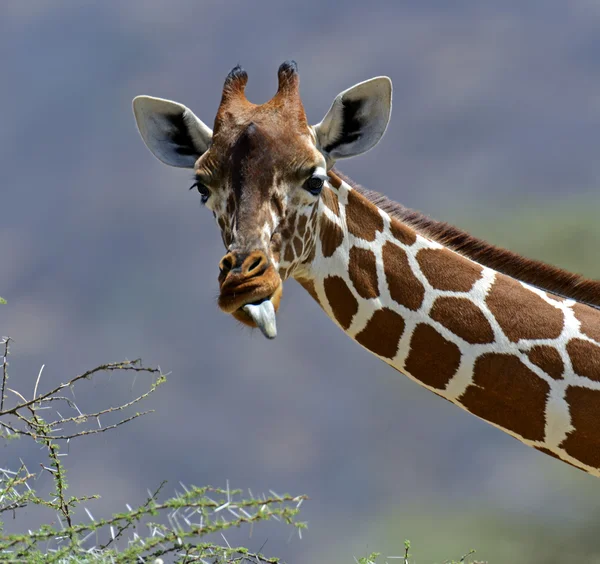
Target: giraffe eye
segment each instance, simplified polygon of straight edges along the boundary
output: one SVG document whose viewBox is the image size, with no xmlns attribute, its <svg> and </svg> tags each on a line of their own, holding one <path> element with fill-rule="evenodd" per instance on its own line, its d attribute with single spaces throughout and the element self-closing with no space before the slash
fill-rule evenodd
<svg viewBox="0 0 600 564">
<path fill-rule="evenodd" d="M 307 191 L 316 196 L 320 194 L 324 185 L 324 179 L 318 176 L 311 176 L 305 183 L 304 187 Z"/>
<path fill-rule="evenodd" d="M 210 192 L 208 188 L 204 185 L 198 181 L 197 180 L 190 188 L 190 190 L 196 188 L 200 194 L 202 203 L 205 204 L 209 198 L 210 194 Z"/>
</svg>

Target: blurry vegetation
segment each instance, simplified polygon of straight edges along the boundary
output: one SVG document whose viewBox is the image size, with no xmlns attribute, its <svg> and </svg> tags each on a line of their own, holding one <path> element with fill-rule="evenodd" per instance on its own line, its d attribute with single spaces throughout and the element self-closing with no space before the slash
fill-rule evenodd
<svg viewBox="0 0 600 564">
<path fill-rule="evenodd" d="M 356 560 L 357 564 L 391 564 L 391 562 L 400 562 L 403 564 L 412 564 L 417 561 L 413 561 L 411 552 L 411 543 L 409 540 L 405 540 L 403 554 L 396 556 L 389 556 L 386 558 L 381 557 L 381 554 L 377 552 L 372 553 L 368 556 Z M 444 560 L 442 564 L 487 564 L 487 563 L 472 559 L 476 551 L 474 550 L 470 550 L 458 559 Z"/>
<path fill-rule="evenodd" d="M 582 274 L 589 278 L 600 278 L 600 254 L 598 250 L 600 246 L 600 197 L 579 196 L 550 203 L 509 201 L 510 206 L 498 204 L 479 209 L 471 209 L 467 212 L 452 209 L 444 215 L 444 219 L 491 243 L 514 251 L 527 257 L 550 263 L 570 271 Z"/>
<path fill-rule="evenodd" d="M 411 562 L 426 564 L 446 564 L 454 562 L 501 564 L 512 563 L 557 564 L 567 562 L 591 564 L 600 564 L 600 547 L 598 541 L 597 523 L 600 516 L 600 511 L 591 512 L 581 517 L 558 521 L 548 514 L 545 518 L 533 512 L 524 513 L 499 511 L 490 512 L 489 508 L 476 507 L 472 504 L 465 506 L 458 504 L 453 508 L 438 506 L 434 501 L 429 500 L 421 504 L 412 504 L 408 507 L 402 507 L 397 513 L 384 516 L 367 532 L 370 541 L 386 554 L 396 554 L 397 560 L 386 559 L 390 563 L 402 561 L 398 548 L 398 532 L 409 533 L 413 545 Z M 467 556 L 465 560 L 446 560 L 446 554 L 459 554 L 464 550 L 465 538 L 470 538 L 477 551 Z M 337 557 L 326 562 L 344 562 L 343 558 Z M 545 476 L 541 472 L 540 480 Z"/>
<path fill-rule="evenodd" d="M 32 397 L 28 399 L 20 391 L 9 386 L 8 357 L 11 340 L 3 337 L 1 343 L 3 359 L 0 376 L 0 436 L 7 444 L 16 439 L 36 442 L 42 452 L 39 467 L 31 470 L 17 459 L 3 462 L 0 468 L 0 514 L 13 517 L 35 506 L 48 516 L 44 525 L 17 533 L 6 534 L 0 520 L 0 562 L 146 562 L 161 563 L 166 556 L 179 562 L 230 563 L 274 563 L 279 561 L 241 547 L 231 546 L 224 535 L 229 530 L 244 526 L 249 528 L 268 520 L 280 521 L 296 529 L 299 535 L 305 525 L 295 520 L 304 496 L 279 495 L 273 492 L 263 496 L 243 495 L 241 491 L 224 488 L 185 486 L 172 497 L 161 500 L 164 483 L 151 492 L 144 504 L 104 519 L 95 519 L 91 510 L 97 495 L 73 496 L 68 494 L 66 456 L 76 454 L 76 448 L 69 443 L 99 433 L 109 432 L 149 412 L 133 411 L 138 404 L 150 396 L 166 379 L 159 369 L 146 367 L 139 360 L 101 365 L 47 391 L 42 391 L 42 369 L 38 375 Z M 146 374 L 152 378 L 145 393 L 126 403 L 89 412 L 82 412 L 76 404 L 73 389 L 82 383 L 109 374 L 120 376 Z M 47 496 L 36 493 L 34 481 L 43 473 L 49 474 L 55 486 Z"/>
</svg>

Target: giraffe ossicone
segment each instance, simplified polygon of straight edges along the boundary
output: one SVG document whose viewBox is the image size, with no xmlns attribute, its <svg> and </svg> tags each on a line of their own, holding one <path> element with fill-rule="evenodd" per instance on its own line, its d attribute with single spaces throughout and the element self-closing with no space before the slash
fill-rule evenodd
<svg viewBox="0 0 600 564">
<path fill-rule="evenodd" d="M 151 152 L 165 164 L 193 169 L 199 193 L 219 226 L 226 253 L 219 266 L 219 307 L 247 325 L 260 328 L 265 336 L 274 339 L 283 283 L 290 277 L 298 281 L 341 329 L 366 349 L 423 386 L 535 448 L 600 477 L 600 283 L 494 247 L 451 226 L 430 219 L 352 183 L 333 168 L 337 160 L 369 151 L 381 139 L 390 120 L 392 91 L 388 77 L 376 77 L 338 94 L 322 121 L 311 127 L 307 122 L 299 92 L 299 79 L 295 62 L 285 62 L 278 70 L 278 90 L 269 102 L 258 106 L 245 99 L 246 72 L 236 66 L 227 77 L 212 130 L 181 103 L 145 96 L 134 98 L 133 107 L 140 134 Z"/>
</svg>

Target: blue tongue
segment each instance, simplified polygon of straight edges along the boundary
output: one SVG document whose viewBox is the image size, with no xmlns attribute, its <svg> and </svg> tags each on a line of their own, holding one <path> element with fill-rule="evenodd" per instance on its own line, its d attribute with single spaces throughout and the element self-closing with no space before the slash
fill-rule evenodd
<svg viewBox="0 0 600 564">
<path fill-rule="evenodd" d="M 277 335 L 276 322 L 276 316 L 274 307 L 271 301 L 267 299 L 259 304 L 247 304 L 242 308 L 252 319 L 260 329 L 264 336 L 270 339 L 274 339 Z"/>
</svg>

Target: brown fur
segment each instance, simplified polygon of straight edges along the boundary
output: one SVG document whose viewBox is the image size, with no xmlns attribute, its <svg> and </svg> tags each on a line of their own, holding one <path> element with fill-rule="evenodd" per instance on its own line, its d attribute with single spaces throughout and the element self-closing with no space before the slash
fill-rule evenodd
<svg viewBox="0 0 600 564">
<path fill-rule="evenodd" d="M 436 221 L 417 211 L 405 207 L 374 191 L 368 190 L 356 184 L 336 170 L 330 171 L 339 176 L 358 192 L 382 210 L 413 228 L 421 234 L 455 251 L 476 262 L 536 287 L 591 306 L 600 309 L 600 281 L 588 279 L 578 274 L 569 272 L 543 262 L 526 258 L 508 250 L 497 247 L 470 235 L 458 228 L 443 222 Z"/>
<path fill-rule="evenodd" d="M 512 431 L 526 439 L 534 441 L 543 441 L 545 436 L 545 412 L 550 386 L 545 380 L 539 378 L 515 355 L 489 352 L 479 356 L 475 362 L 473 382 L 458 401 L 470 412 L 507 430 Z M 582 457 L 578 459 L 586 462 Z"/>
</svg>

